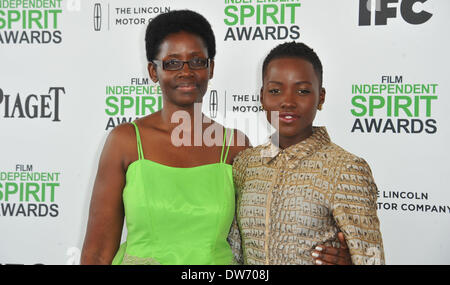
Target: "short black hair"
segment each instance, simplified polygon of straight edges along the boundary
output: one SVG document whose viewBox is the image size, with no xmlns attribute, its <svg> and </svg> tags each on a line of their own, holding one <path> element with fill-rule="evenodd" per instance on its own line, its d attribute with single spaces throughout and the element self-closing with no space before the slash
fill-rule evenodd
<svg viewBox="0 0 450 285">
<path fill-rule="evenodd" d="M 287 42 L 279 45 L 272 49 L 266 57 L 263 64 L 262 74 L 264 80 L 264 77 L 267 67 L 272 60 L 281 58 L 290 57 L 295 57 L 303 59 L 311 63 L 318 77 L 320 86 L 322 86 L 323 76 L 323 67 L 321 62 L 318 56 L 313 49 L 306 45 L 306 44 L 293 41 L 294 42 Z"/>
<path fill-rule="evenodd" d="M 202 15 L 190 10 L 175 10 L 166 13 L 160 14 L 151 21 L 147 27 L 145 39 L 146 47 L 146 54 L 148 62 L 154 60 L 158 53 L 160 45 L 165 38 L 169 35 L 183 31 L 197 35 L 203 40 L 208 52 L 208 57 L 212 59 L 215 57 L 216 49 L 215 37 L 210 24 Z"/>
</svg>

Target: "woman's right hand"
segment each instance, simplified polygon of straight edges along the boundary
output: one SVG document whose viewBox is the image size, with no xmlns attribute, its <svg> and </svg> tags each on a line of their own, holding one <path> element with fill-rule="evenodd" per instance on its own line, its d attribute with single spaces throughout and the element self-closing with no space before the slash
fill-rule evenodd
<svg viewBox="0 0 450 285">
<path fill-rule="evenodd" d="M 352 265 L 351 257 L 343 232 L 338 232 L 337 236 L 340 242 L 341 246 L 342 247 L 338 248 L 322 245 L 318 245 L 312 253 L 312 255 L 315 264 L 320 265 Z"/>
</svg>

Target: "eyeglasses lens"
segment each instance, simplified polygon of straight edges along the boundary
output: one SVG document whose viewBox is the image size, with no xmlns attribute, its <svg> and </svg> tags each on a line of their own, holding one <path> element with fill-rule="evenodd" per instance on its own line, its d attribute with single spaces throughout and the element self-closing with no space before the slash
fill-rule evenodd
<svg viewBox="0 0 450 285">
<path fill-rule="evenodd" d="M 208 67 L 208 59 L 200 58 L 195 58 L 185 62 L 186 61 L 176 60 L 171 60 L 163 61 L 163 69 L 168 70 L 178 70 L 182 69 L 185 63 L 187 63 L 190 69 L 195 69 L 193 70 L 200 69 L 204 69 Z"/>
</svg>

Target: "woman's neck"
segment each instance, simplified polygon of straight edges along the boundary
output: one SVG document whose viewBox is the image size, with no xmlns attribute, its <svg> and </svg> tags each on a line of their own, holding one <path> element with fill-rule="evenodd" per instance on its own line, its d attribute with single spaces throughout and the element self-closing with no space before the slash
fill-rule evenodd
<svg viewBox="0 0 450 285">
<path fill-rule="evenodd" d="M 278 136 L 273 136 L 272 143 L 276 145 L 278 143 L 279 148 L 281 149 L 285 149 L 293 145 L 300 143 L 300 142 L 305 140 L 310 137 L 313 133 L 313 129 L 311 125 L 311 128 L 295 136 L 291 137 L 281 136 L 278 132 Z"/>
<path fill-rule="evenodd" d="M 202 103 L 195 103 L 191 105 L 185 107 L 172 104 L 164 102 L 164 106 L 161 111 L 161 116 L 162 124 L 168 126 L 168 129 L 171 130 L 182 125 L 184 132 L 189 133 L 193 132 L 193 130 L 198 128 L 202 129 L 204 115 L 202 112 Z"/>
</svg>

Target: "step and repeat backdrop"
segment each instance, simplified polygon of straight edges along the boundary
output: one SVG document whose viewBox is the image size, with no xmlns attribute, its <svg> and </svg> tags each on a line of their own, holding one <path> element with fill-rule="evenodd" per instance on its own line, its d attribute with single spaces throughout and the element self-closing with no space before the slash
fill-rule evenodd
<svg viewBox="0 0 450 285">
<path fill-rule="evenodd" d="M 217 41 L 215 75 L 204 98 L 203 112 L 228 127 L 237 128 L 247 134 L 254 146 L 263 143 L 269 135 L 259 100 L 262 60 L 272 47 L 287 41 L 299 41 L 308 44 L 319 54 L 324 67 L 324 86 L 328 93 L 323 110 L 317 114 L 315 125 L 326 126 L 334 142 L 368 161 L 378 186 L 378 208 L 387 264 L 450 264 L 450 175 L 448 143 L 450 136 L 450 120 L 447 109 L 450 104 L 449 55 L 450 1 L 444 0 L 187 0 L 0 0 L 0 264 L 78 264 L 87 223 L 89 203 L 100 154 L 107 135 L 116 126 L 162 109 L 161 89 L 148 78 L 144 41 L 146 25 L 159 14 L 178 9 L 189 9 L 199 12 L 211 22 Z"/>
</svg>

